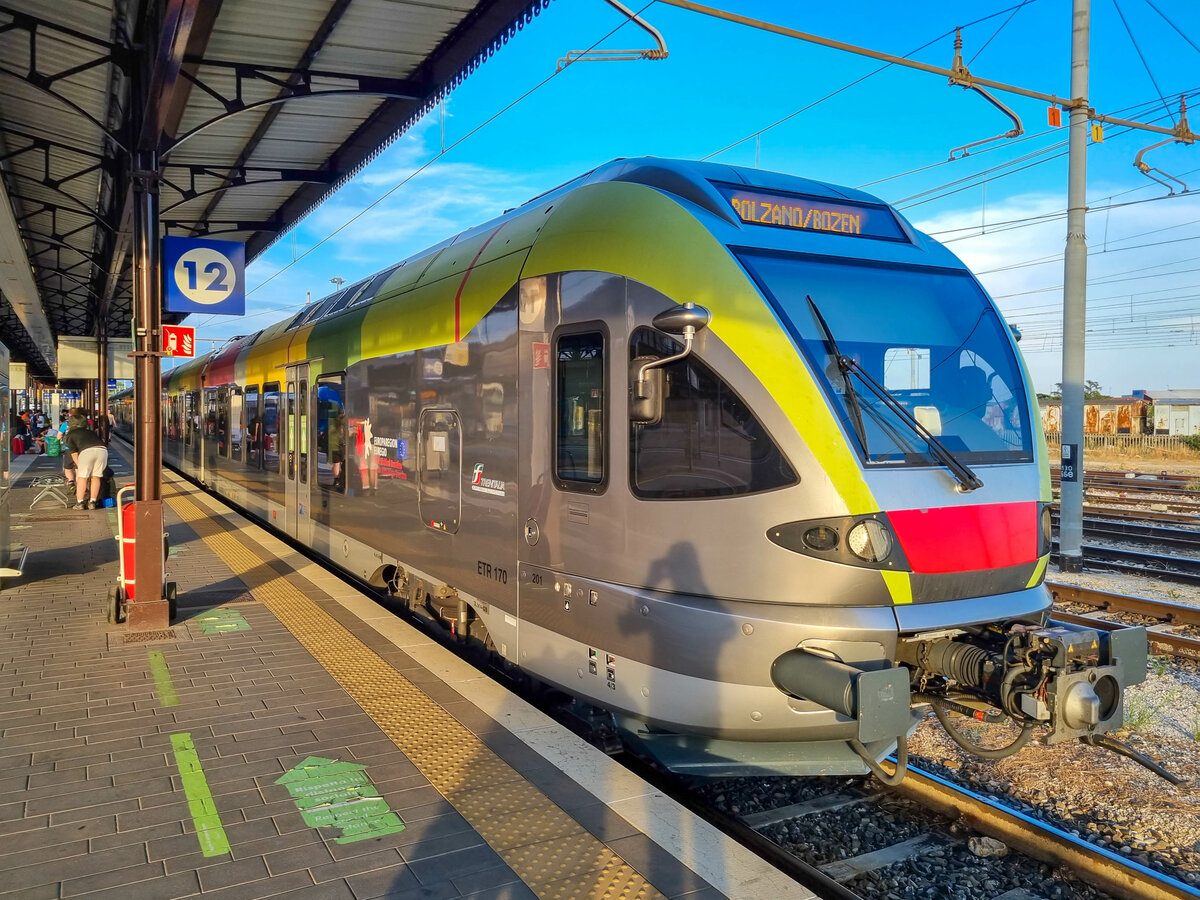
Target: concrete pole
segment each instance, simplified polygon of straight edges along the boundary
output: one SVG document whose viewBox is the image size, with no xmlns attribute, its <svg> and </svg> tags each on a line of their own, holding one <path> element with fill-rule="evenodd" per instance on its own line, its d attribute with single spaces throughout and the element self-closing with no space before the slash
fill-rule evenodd
<svg viewBox="0 0 1200 900">
<path fill-rule="evenodd" d="M 1073 0 L 1072 58 L 1071 63 L 1071 98 L 1079 104 L 1071 108 L 1069 122 L 1068 192 L 1068 220 L 1064 270 L 1062 385 L 1062 463 L 1059 552 L 1061 569 L 1065 572 L 1082 571 L 1083 462 L 1087 255 L 1086 230 L 1086 171 L 1089 124 L 1087 113 L 1089 72 L 1090 0 Z"/>
</svg>

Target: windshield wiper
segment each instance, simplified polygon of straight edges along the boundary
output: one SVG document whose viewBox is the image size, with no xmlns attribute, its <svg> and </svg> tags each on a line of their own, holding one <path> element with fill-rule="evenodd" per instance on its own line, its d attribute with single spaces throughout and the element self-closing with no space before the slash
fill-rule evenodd
<svg viewBox="0 0 1200 900">
<path fill-rule="evenodd" d="M 857 375 L 868 390 L 924 440 L 937 459 L 948 468 L 958 483 L 956 490 L 963 493 L 971 492 L 983 486 L 982 480 L 967 466 L 963 463 L 903 406 L 888 390 L 873 379 L 856 360 L 839 352 L 831 331 L 812 298 L 808 296 L 807 301 L 818 323 L 825 335 L 826 347 L 834 357 L 846 387 L 847 406 L 853 405 L 852 412 L 860 438 L 866 448 L 865 434 L 857 397 L 851 385 L 851 373 Z"/>
<path fill-rule="evenodd" d="M 837 365 L 842 375 L 846 405 L 852 419 L 856 433 L 864 452 L 869 453 L 866 430 L 858 398 L 849 377 L 848 370 L 843 367 L 840 361 L 843 359 L 836 342 L 823 316 L 809 294 L 806 298 L 815 320 L 823 333 L 827 353 Z"/>
</svg>

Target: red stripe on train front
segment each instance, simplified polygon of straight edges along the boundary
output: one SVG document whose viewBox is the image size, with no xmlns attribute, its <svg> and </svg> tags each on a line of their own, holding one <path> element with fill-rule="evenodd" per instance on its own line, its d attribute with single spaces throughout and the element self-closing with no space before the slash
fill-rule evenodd
<svg viewBox="0 0 1200 900">
<path fill-rule="evenodd" d="M 1033 562 L 1038 558 L 1038 504 L 1034 502 L 1015 502 L 989 505 L 889 511 L 888 518 L 913 572 L 933 574 L 1005 567 Z"/>
</svg>

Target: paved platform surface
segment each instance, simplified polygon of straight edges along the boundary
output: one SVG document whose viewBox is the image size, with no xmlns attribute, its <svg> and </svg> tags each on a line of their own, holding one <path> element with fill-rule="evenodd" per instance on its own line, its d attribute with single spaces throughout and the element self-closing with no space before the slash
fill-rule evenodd
<svg viewBox="0 0 1200 900">
<path fill-rule="evenodd" d="M 33 477 L 57 472 L 58 461 L 24 456 L 11 500 L 14 541 L 31 547 L 23 576 L 0 591 L 0 897 L 41 898 L 406 898 L 786 898 L 812 895 L 387 611 L 185 482 L 165 476 L 164 499 L 172 550 L 167 569 L 180 588 L 180 614 L 170 630 L 142 641 L 105 622 L 105 593 L 117 580 L 116 510 L 74 511 L 45 500 L 30 512 Z"/>
</svg>

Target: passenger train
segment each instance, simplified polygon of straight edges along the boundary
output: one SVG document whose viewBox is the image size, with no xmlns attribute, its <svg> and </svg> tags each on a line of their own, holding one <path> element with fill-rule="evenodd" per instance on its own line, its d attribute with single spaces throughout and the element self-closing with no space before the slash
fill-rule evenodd
<svg viewBox="0 0 1200 900">
<path fill-rule="evenodd" d="M 692 772 L 885 773 L 876 762 L 899 747 L 931 705 L 962 746 L 985 755 L 1013 752 L 1035 735 L 1050 743 L 1099 734 L 1121 725 L 1123 687 L 1145 677 L 1145 631 L 1083 632 L 1048 622 L 1051 479 L 1032 386 L 1012 333 L 979 283 L 955 256 L 872 195 L 801 178 L 724 165 L 645 158 L 614 161 L 163 376 L 163 459 L 281 532 L 529 675 L 597 708 L 672 768 Z M 959 716 L 1012 719 L 1020 735 L 1005 748 L 985 750 L 962 732 Z M 131 428 L 129 398 L 114 406 L 120 427 Z"/>
</svg>

